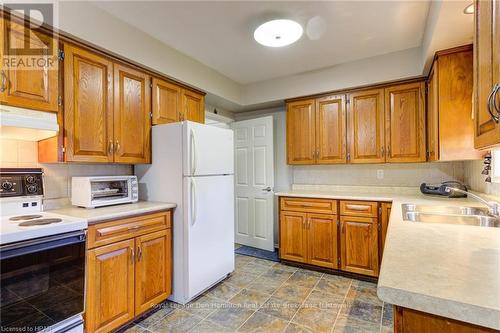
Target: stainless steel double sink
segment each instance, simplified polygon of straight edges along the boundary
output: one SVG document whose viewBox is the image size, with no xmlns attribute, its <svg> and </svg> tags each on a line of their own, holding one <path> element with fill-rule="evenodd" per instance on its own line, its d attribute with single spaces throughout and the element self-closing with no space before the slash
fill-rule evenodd
<svg viewBox="0 0 500 333">
<path fill-rule="evenodd" d="M 402 208 L 403 220 L 412 222 L 435 223 L 448 224 L 469 225 L 487 227 L 500 227 L 500 219 L 497 217 L 489 215 L 487 208 L 477 207 L 444 206 L 417 205 L 412 204 L 402 204 Z"/>
</svg>

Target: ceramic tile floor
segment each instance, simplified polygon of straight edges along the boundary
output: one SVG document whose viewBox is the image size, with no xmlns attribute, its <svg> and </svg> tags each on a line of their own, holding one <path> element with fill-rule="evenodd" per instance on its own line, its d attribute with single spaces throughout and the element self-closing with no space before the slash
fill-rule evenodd
<svg viewBox="0 0 500 333">
<path fill-rule="evenodd" d="M 283 332 L 287 333 L 298 332 L 370 332 L 385 333 L 392 332 L 392 306 L 385 304 L 377 298 L 375 284 L 328 274 L 324 274 L 251 257 L 236 255 L 236 268 L 234 274 L 192 302 L 184 306 L 169 302 L 162 304 L 156 312 L 141 320 L 137 321 L 126 329 L 126 333 L 203 332 Z"/>
</svg>

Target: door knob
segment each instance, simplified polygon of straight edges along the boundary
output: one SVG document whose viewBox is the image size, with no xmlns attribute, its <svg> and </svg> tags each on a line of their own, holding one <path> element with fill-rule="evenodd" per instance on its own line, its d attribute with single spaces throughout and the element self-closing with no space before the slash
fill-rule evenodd
<svg viewBox="0 0 500 333">
<path fill-rule="evenodd" d="M 262 191 L 267 192 L 271 192 L 272 190 L 272 188 L 271 187 L 267 187 L 263 189 L 262 190 Z"/>
</svg>

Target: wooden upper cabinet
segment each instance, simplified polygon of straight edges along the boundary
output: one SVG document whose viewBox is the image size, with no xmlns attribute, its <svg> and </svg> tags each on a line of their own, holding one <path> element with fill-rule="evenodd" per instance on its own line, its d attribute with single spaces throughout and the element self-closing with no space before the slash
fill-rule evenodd
<svg viewBox="0 0 500 333">
<path fill-rule="evenodd" d="M 134 239 L 130 239 L 94 249 L 87 252 L 87 275 L 85 323 L 87 332 L 109 332 L 134 318 L 134 262 L 135 258 L 134 245 Z"/>
<path fill-rule="evenodd" d="M 385 109 L 386 131 L 385 139 L 386 141 L 386 162 L 421 162 L 426 161 L 425 115 L 424 88 L 425 90 L 424 82 L 411 83 L 393 86 L 385 89 Z"/>
<path fill-rule="evenodd" d="M 307 213 L 297 212 L 281 211 L 280 216 L 280 256 L 282 259 L 305 263 L 307 260 L 307 235 L 305 230 L 305 226 L 307 221 Z"/>
<path fill-rule="evenodd" d="M 288 164 L 314 164 L 316 160 L 315 155 L 316 157 L 316 121 L 315 102 L 314 98 L 309 100 L 304 100 L 288 103 L 287 110 L 287 158 Z"/>
<path fill-rule="evenodd" d="M 166 299 L 171 293 L 171 274 L 172 270 L 171 265 L 171 229 L 168 229 L 144 235 L 136 238 L 137 257 L 135 269 L 135 314 L 136 316 L 150 309 L 155 305 Z"/>
<path fill-rule="evenodd" d="M 113 66 L 112 62 L 108 59 L 91 52 L 70 45 L 65 43 L 64 80 L 64 121 L 66 154 L 65 161 L 86 162 L 113 162 L 113 92 L 112 88 Z"/>
<path fill-rule="evenodd" d="M 341 216 L 340 220 L 341 226 L 341 269 L 345 271 L 372 276 L 378 276 L 379 269 L 378 246 L 377 218 L 346 216 Z"/>
<path fill-rule="evenodd" d="M 380 163 L 385 161 L 385 147 L 384 99 L 384 89 L 374 89 L 363 91 L 355 92 L 348 95 L 349 100 L 348 111 L 349 162 L 354 163 Z"/>
<path fill-rule="evenodd" d="M 316 111 L 316 164 L 325 164 L 346 163 L 346 129 L 345 106 L 345 95 L 340 95 L 336 96 L 329 96 L 317 99 L 315 107 Z"/>
<path fill-rule="evenodd" d="M 313 265 L 335 269 L 338 269 L 337 262 L 338 255 L 337 252 L 337 215 L 315 214 L 307 214 L 307 229 L 308 263 Z"/>
<path fill-rule="evenodd" d="M 151 100 L 150 77 L 146 74 L 138 70 L 115 63 L 114 66 L 114 139 L 115 162 L 135 164 L 133 163 L 149 163 L 151 159 L 151 119 L 150 112 Z"/>
<path fill-rule="evenodd" d="M 201 123 L 205 123 L 205 110 L 204 95 L 186 89 L 182 89 L 182 103 L 181 120 L 188 120 Z"/>
<path fill-rule="evenodd" d="M 438 73 L 439 63 L 435 61 L 429 74 L 427 86 L 427 153 L 428 161 L 437 161 L 439 158 L 439 127 L 438 114 L 439 108 Z"/>
<path fill-rule="evenodd" d="M 30 49 L 38 49 L 41 55 L 36 55 L 37 59 L 41 57 L 44 61 L 37 61 L 37 67 L 32 67 L 25 69 L 14 68 L 6 65 L 2 62 L 0 65 L 0 102 L 7 105 L 44 111 L 58 112 L 59 89 L 58 68 L 58 42 L 50 36 L 38 32 L 6 19 L 0 18 L 0 41 L 2 46 L 0 50 L 0 56 L 10 56 L 17 60 L 21 60 L 32 55 L 25 56 L 18 51 L 24 49 L 25 45 L 30 45 Z"/>
<path fill-rule="evenodd" d="M 182 88 L 174 84 L 157 78 L 152 78 L 152 110 L 153 116 L 152 121 L 153 125 L 176 122 L 180 121 L 181 99 L 181 92 Z"/>
<path fill-rule="evenodd" d="M 500 65 L 500 1 L 496 0 L 476 0 L 475 5 L 474 66 L 474 114 L 475 148 L 484 148 L 500 144 L 500 126 L 499 122 L 500 112 L 500 85 Z"/>
<path fill-rule="evenodd" d="M 481 159 L 481 152 L 474 149 L 474 124 L 472 117 L 473 71 L 473 56 L 472 45 L 464 46 L 437 52 L 433 64 L 429 77 L 427 89 L 427 109 L 428 161 L 447 161 L 473 159 Z"/>
</svg>

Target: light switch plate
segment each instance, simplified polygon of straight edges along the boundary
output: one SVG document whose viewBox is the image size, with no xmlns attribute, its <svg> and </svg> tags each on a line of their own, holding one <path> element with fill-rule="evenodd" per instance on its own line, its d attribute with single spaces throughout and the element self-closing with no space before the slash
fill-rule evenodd
<svg viewBox="0 0 500 333">
<path fill-rule="evenodd" d="M 377 179 L 383 179 L 384 177 L 384 170 L 380 169 L 378 170 L 377 171 Z"/>
</svg>

